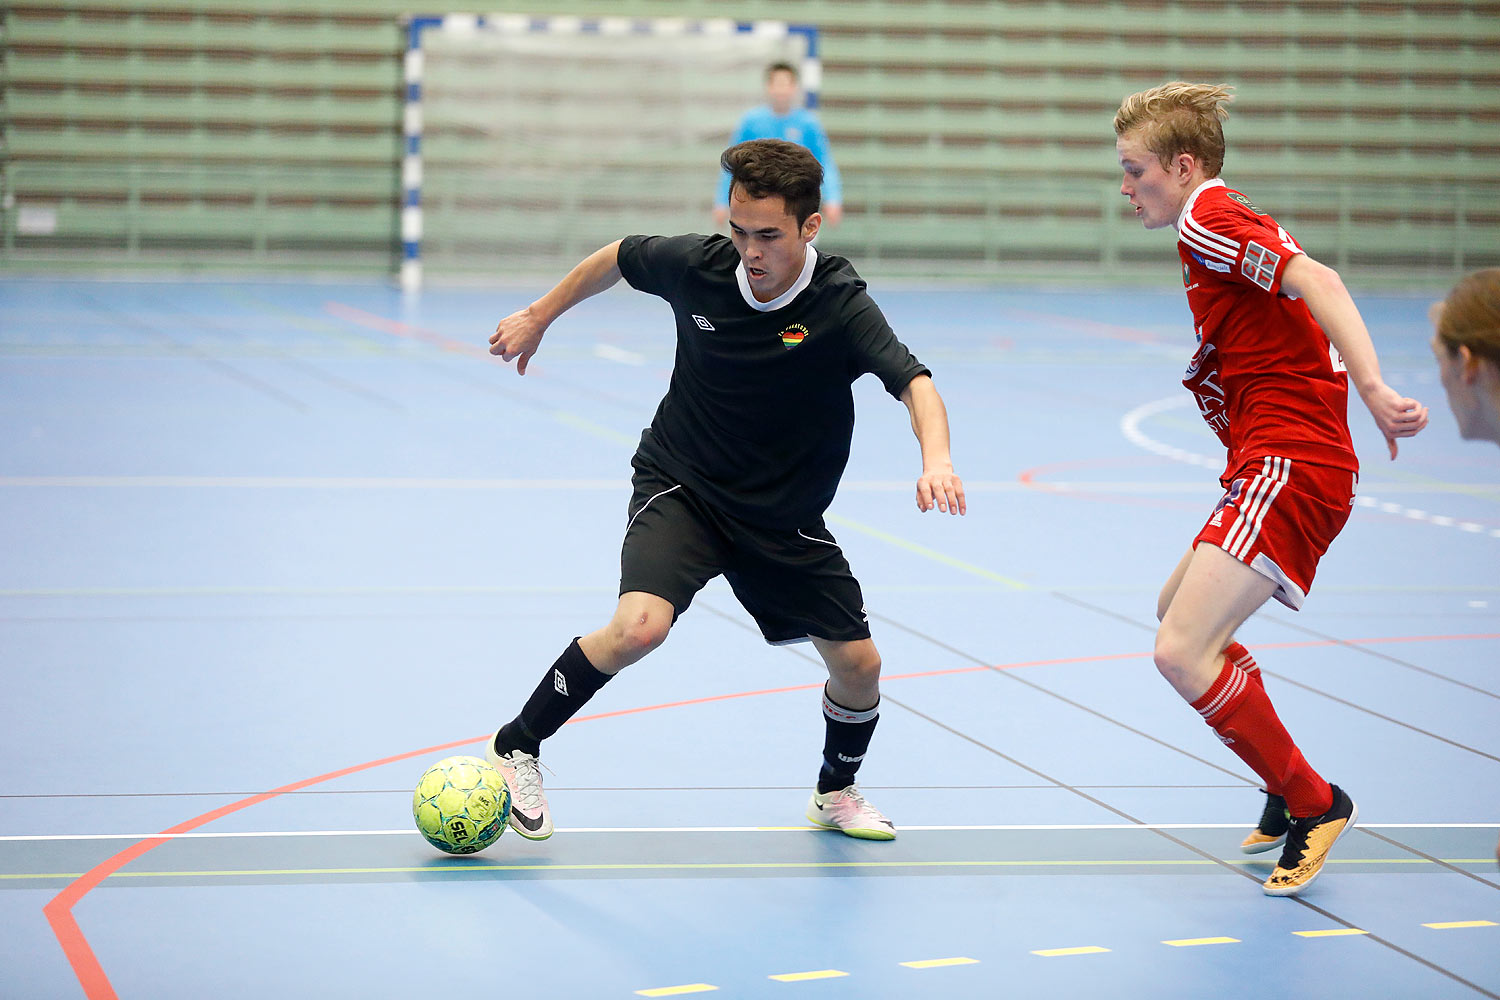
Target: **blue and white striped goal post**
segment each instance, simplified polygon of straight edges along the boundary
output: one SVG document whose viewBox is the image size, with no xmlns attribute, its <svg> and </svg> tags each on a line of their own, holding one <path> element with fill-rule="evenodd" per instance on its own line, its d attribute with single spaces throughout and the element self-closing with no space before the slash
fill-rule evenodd
<svg viewBox="0 0 1500 1000">
<path fill-rule="evenodd" d="M 799 70 L 808 108 L 817 108 L 821 81 L 817 28 L 810 25 L 793 25 L 779 21 L 737 21 L 726 19 L 696 19 L 557 16 L 448 14 L 407 17 L 408 43 L 404 61 L 405 100 L 403 122 L 403 138 L 401 235 L 402 249 L 399 279 L 402 288 L 414 292 L 422 283 L 421 245 L 423 225 L 421 199 L 423 170 L 422 153 L 423 118 L 422 107 L 423 54 L 422 39 L 427 30 L 466 35 L 484 31 L 516 35 L 545 33 L 614 36 L 637 35 L 702 35 L 719 36 L 739 33 L 783 37 L 790 34 L 805 35 L 805 55 Z"/>
</svg>

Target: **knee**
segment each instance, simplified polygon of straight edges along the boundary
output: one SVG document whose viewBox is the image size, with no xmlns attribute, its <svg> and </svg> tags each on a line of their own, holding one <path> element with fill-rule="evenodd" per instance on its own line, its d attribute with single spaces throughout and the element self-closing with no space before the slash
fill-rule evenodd
<svg viewBox="0 0 1500 1000">
<path fill-rule="evenodd" d="M 1193 701 L 1209 689 L 1218 675 L 1223 657 L 1216 657 L 1211 648 L 1205 648 L 1202 639 L 1165 626 L 1158 630 L 1154 651 L 1154 662 L 1159 672 L 1185 700 Z"/>
<path fill-rule="evenodd" d="M 1157 631 L 1153 657 L 1156 667 L 1163 677 L 1175 685 L 1191 668 L 1191 655 L 1185 643 L 1171 631 L 1164 627 Z"/>
<path fill-rule="evenodd" d="M 614 622 L 611 630 L 614 647 L 618 655 L 627 663 L 634 662 L 657 648 L 665 641 L 671 626 L 670 618 L 660 618 L 651 615 L 643 614 L 630 619 Z"/>
<path fill-rule="evenodd" d="M 872 648 L 845 659 L 835 665 L 831 665 L 831 672 L 839 683 L 846 688 L 867 692 L 878 691 L 878 684 L 882 667 L 882 661 L 879 654 Z"/>
</svg>

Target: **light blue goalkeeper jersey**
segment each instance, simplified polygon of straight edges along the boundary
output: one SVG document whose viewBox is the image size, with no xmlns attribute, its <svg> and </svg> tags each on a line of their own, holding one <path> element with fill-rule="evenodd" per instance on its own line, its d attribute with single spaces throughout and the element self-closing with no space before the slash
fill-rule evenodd
<svg viewBox="0 0 1500 1000">
<path fill-rule="evenodd" d="M 822 200 L 826 202 L 842 203 L 842 186 L 840 174 L 832 156 L 826 133 L 815 115 L 805 108 L 794 109 L 785 115 L 777 115 L 769 105 L 762 105 L 745 113 L 731 140 L 731 145 L 750 140 L 768 138 L 781 139 L 802 145 L 812 152 L 823 168 Z M 716 205 L 727 205 L 729 200 L 730 174 L 722 172 Z"/>
</svg>

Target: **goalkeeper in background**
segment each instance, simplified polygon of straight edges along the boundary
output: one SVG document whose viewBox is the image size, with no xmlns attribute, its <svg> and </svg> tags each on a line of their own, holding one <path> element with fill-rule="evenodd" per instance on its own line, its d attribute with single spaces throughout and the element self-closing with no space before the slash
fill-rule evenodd
<svg viewBox="0 0 1500 1000">
<path fill-rule="evenodd" d="M 840 174 L 833 158 L 826 133 L 815 114 L 802 105 L 798 70 L 788 62 L 776 62 L 765 71 L 767 103 L 747 111 L 743 116 L 731 140 L 731 146 L 753 139 L 781 139 L 800 145 L 810 150 L 823 168 L 820 214 L 825 225 L 837 226 L 842 218 L 842 187 Z M 729 218 L 730 174 L 721 171 L 721 179 L 715 202 L 714 217 L 716 228 L 722 230 Z"/>
</svg>

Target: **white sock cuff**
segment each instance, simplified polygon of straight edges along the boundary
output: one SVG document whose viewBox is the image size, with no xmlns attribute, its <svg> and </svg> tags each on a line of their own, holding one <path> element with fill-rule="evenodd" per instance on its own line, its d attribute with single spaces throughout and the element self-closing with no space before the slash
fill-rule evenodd
<svg viewBox="0 0 1500 1000">
<path fill-rule="evenodd" d="M 870 722 L 878 716 L 879 703 L 867 710 L 856 711 L 845 708 L 830 699 L 825 688 L 823 695 L 823 712 L 826 717 L 835 721 L 854 724 Z"/>
</svg>

